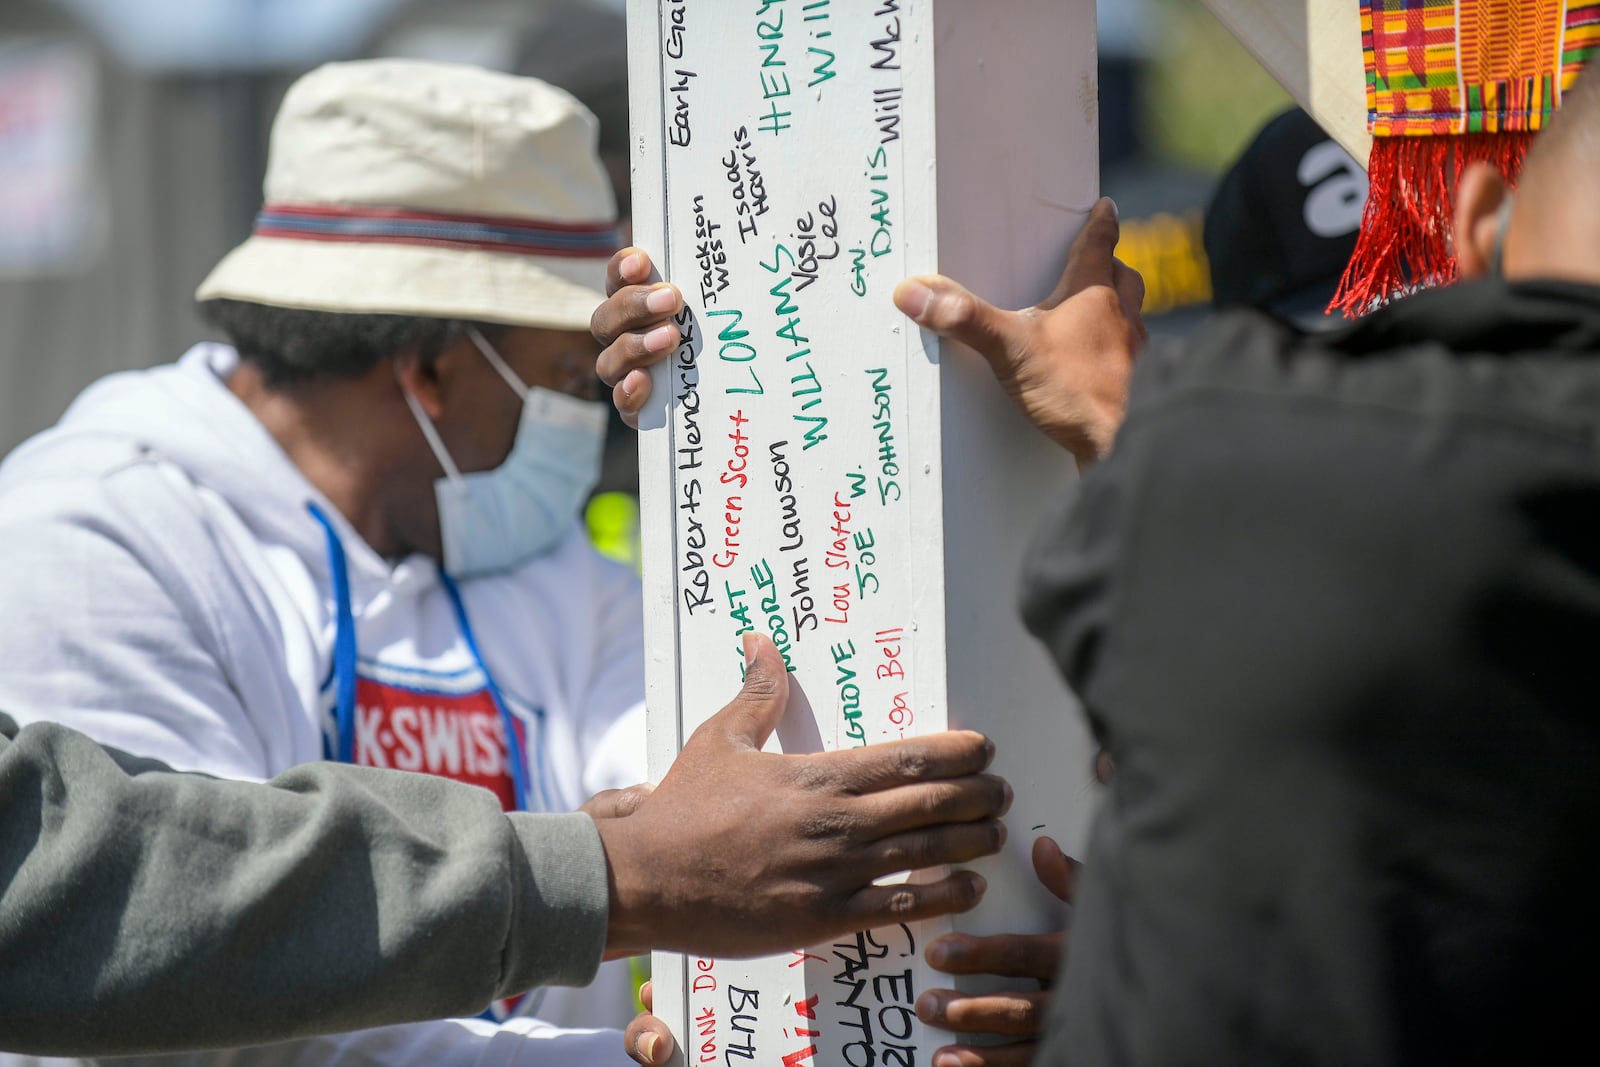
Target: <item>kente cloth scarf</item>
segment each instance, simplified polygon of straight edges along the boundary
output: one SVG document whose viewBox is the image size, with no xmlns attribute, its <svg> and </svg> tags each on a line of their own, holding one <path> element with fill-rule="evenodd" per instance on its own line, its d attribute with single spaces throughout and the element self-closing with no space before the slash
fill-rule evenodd
<svg viewBox="0 0 1600 1067">
<path fill-rule="evenodd" d="M 1457 275 L 1451 240 L 1451 221 L 1456 183 L 1467 166 L 1479 161 L 1493 162 L 1514 186 L 1533 135 L 1546 125 L 1587 62 L 1600 50 L 1600 4 L 1570 0 L 1360 0 L 1369 126 L 1375 139 L 1369 168 L 1371 189 L 1359 243 L 1333 306 L 1357 316 L 1401 293 L 1450 281 Z"/>
</svg>

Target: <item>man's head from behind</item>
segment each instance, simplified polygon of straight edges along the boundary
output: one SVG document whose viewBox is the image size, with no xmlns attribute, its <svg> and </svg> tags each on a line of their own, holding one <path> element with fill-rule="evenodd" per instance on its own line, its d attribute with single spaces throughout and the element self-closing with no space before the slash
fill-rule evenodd
<svg viewBox="0 0 1600 1067">
<path fill-rule="evenodd" d="M 614 199 L 595 151 L 596 122 L 572 97 L 535 80 L 445 64 L 389 60 L 331 65 L 309 74 L 290 89 L 274 125 L 263 207 L 252 236 L 219 264 L 198 290 L 203 315 L 235 342 L 242 364 L 231 384 L 302 469 L 379 551 L 394 555 L 417 550 L 442 559 L 457 573 L 475 573 L 520 561 L 569 525 L 584 479 L 592 479 L 605 412 L 566 401 L 566 395 L 592 399 L 594 346 L 587 329 L 616 240 Z"/>
<path fill-rule="evenodd" d="M 1600 285 L 1600 75 L 1590 70 L 1564 97 L 1561 108 L 1533 145 L 1514 198 L 1505 179 L 1491 165 L 1479 164 L 1465 172 L 1458 187 L 1455 217 L 1455 246 L 1462 276 L 1469 279 L 1486 277 L 1499 268 L 1507 278 L 1568 280 Z"/>
</svg>

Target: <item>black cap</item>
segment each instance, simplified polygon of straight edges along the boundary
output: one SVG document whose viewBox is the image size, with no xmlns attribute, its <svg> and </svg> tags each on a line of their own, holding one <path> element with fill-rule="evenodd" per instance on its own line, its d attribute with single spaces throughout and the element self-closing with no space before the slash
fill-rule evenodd
<svg viewBox="0 0 1600 1067">
<path fill-rule="evenodd" d="M 1221 181 L 1206 214 L 1203 243 L 1210 262 L 1216 308 L 1243 305 L 1264 308 L 1307 326 L 1321 323 L 1354 249 L 1369 186 L 1364 169 L 1302 110 L 1295 108 L 1277 117 L 1265 127 Z"/>
</svg>

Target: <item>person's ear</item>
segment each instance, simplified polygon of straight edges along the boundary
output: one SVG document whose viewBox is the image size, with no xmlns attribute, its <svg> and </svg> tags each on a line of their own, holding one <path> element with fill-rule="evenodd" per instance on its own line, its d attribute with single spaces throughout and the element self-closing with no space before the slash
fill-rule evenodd
<svg viewBox="0 0 1600 1067">
<path fill-rule="evenodd" d="M 1482 162 L 1474 164 L 1464 172 L 1458 185 L 1454 221 L 1454 244 L 1460 275 L 1467 280 L 1480 279 L 1492 273 L 1497 253 L 1503 255 L 1505 249 L 1496 247 L 1502 239 L 1501 209 L 1511 192 L 1506 180 L 1494 166 Z"/>
<path fill-rule="evenodd" d="M 393 358 L 395 375 L 401 389 L 414 397 L 428 417 L 436 422 L 441 418 L 443 411 L 443 378 L 448 373 L 447 360 L 449 349 L 455 346 L 454 338 L 434 360 L 423 361 L 419 348 L 414 347 L 402 351 Z"/>
</svg>

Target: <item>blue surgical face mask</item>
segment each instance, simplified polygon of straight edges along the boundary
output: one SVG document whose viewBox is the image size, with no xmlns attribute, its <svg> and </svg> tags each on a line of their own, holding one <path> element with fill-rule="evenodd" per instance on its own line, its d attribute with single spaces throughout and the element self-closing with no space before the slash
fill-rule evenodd
<svg viewBox="0 0 1600 1067">
<path fill-rule="evenodd" d="M 468 327 L 468 337 L 524 403 L 511 453 L 500 466 L 484 472 L 462 473 L 451 458 L 431 420 L 407 389 L 405 397 L 446 476 L 435 482 L 446 573 L 461 579 L 504 571 L 553 550 L 563 540 L 598 479 L 608 414 L 604 404 L 580 400 L 551 390 L 526 386 L 477 329 Z"/>
</svg>

